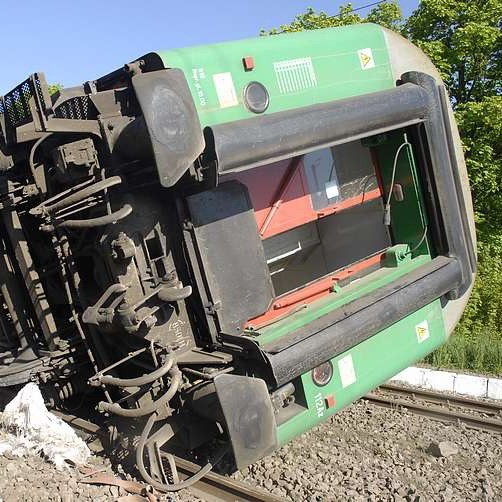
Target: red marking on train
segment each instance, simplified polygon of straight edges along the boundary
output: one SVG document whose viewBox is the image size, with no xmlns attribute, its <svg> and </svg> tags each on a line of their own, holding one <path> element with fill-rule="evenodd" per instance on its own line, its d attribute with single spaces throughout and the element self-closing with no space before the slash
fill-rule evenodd
<svg viewBox="0 0 502 502">
<path fill-rule="evenodd" d="M 250 71 L 254 69 L 254 58 L 250 56 L 249 56 L 242 58 L 242 61 L 245 71 Z"/>
<path fill-rule="evenodd" d="M 326 397 L 325 395 L 325 400 L 326 408 L 332 408 L 336 406 L 336 401 L 334 395 L 327 395 Z"/>
<path fill-rule="evenodd" d="M 314 210 L 301 158 L 278 162 L 239 173 L 233 174 L 225 179 L 235 179 L 247 186 L 255 213 L 256 222 L 262 239 L 266 239 L 270 237 L 299 226 L 378 198 L 382 195 L 381 186 L 360 195 L 355 196 L 323 208 L 322 211 Z"/>
</svg>

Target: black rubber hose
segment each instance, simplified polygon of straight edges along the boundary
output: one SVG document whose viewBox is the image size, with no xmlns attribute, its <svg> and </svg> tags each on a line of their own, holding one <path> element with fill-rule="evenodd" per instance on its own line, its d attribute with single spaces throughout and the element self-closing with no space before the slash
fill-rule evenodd
<svg viewBox="0 0 502 502">
<path fill-rule="evenodd" d="M 95 183 L 69 195 L 64 198 L 57 201 L 55 203 L 44 208 L 46 212 L 53 212 L 64 208 L 83 200 L 96 193 L 121 183 L 122 179 L 118 176 L 114 176 Z"/>
<path fill-rule="evenodd" d="M 101 411 L 109 412 L 124 417 L 135 418 L 145 416 L 154 413 L 169 402 L 173 398 L 179 387 L 182 377 L 181 371 L 176 366 L 169 371 L 169 373 L 172 379 L 170 386 L 166 393 L 161 397 L 155 401 L 142 407 L 130 409 L 125 409 L 116 403 L 112 403 L 100 402 L 98 406 Z"/>
<path fill-rule="evenodd" d="M 125 204 L 122 208 L 110 214 L 99 217 L 89 219 L 77 220 L 67 220 L 54 224 L 59 228 L 91 228 L 108 225 L 109 224 L 114 224 L 118 221 L 128 216 L 132 211 L 132 206 Z M 47 232 L 53 232 L 55 227 L 54 225 L 40 225 L 40 230 Z"/>
<path fill-rule="evenodd" d="M 125 204 L 122 208 L 110 214 L 105 215 L 101 217 L 94 218 L 81 220 L 70 220 L 64 221 L 57 225 L 58 227 L 67 228 L 89 228 L 107 225 L 110 224 L 115 223 L 129 215 L 132 211 L 132 206 Z"/>
<path fill-rule="evenodd" d="M 123 387 L 137 387 L 149 384 L 162 377 L 170 371 L 173 365 L 173 359 L 169 357 L 164 364 L 152 372 L 144 375 L 140 377 L 127 379 L 118 378 L 108 375 L 101 376 L 100 378 L 96 379 L 97 385 L 102 384 Z"/>
<path fill-rule="evenodd" d="M 228 445 L 220 448 L 212 461 L 208 462 L 196 473 L 182 482 L 170 484 L 161 483 L 150 476 L 145 467 L 143 459 L 145 445 L 154 423 L 157 417 L 156 412 L 149 417 L 141 436 L 136 453 L 136 459 L 137 467 L 144 480 L 149 484 L 160 491 L 169 492 L 177 491 L 189 487 L 206 475 L 207 473 L 211 471 L 215 464 L 219 462 L 228 449 Z"/>
<path fill-rule="evenodd" d="M 49 137 L 54 133 L 50 133 L 41 137 L 35 142 L 30 151 L 29 159 L 29 163 L 30 169 L 32 176 L 36 183 L 38 188 L 42 188 L 37 185 L 37 181 L 36 167 L 34 161 L 34 159 L 36 151 L 41 144 Z"/>
</svg>

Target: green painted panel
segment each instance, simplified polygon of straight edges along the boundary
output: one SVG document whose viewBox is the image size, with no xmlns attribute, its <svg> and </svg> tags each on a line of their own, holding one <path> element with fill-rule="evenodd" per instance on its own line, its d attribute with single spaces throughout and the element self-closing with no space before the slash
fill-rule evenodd
<svg viewBox="0 0 502 502">
<path fill-rule="evenodd" d="M 381 27 L 371 24 L 362 24 L 348 27 L 334 28 L 248 39 L 232 42 L 164 51 L 158 52 L 165 66 L 183 69 L 186 76 L 197 107 L 202 126 L 212 125 L 257 116 L 248 110 L 243 103 L 243 89 L 250 81 L 259 81 L 267 87 L 270 97 L 270 105 L 265 114 L 382 90 L 394 86 L 384 35 Z M 241 59 L 249 56 L 254 59 L 255 69 L 246 72 Z"/>
<path fill-rule="evenodd" d="M 403 190 L 404 199 L 398 202 L 393 195 L 391 199 L 391 232 L 394 244 L 408 244 L 410 249 L 414 249 L 422 238 L 427 223 L 427 219 L 424 209 L 424 203 L 414 158 L 407 145 L 400 152 L 397 160 L 394 184 L 400 184 Z M 383 182 L 386 202 L 392 178 L 392 173 L 395 156 L 399 148 L 406 140 L 406 136 L 401 130 L 385 135 L 388 139 L 376 148 L 377 155 Z M 430 253 L 426 239 L 414 253 L 414 255 Z"/>
<path fill-rule="evenodd" d="M 347 27 L 318 30 L 159 52 L 165 66 L 182 69 L 186 75 L 203 127 L 257 116 L 246 108 L 242 98 L 248 82 L 257 81 L 266 86 L 271 99 L 267 114 L 387 89 L 395 86 L 383 31 L 378 25 L 364 24 Z M 284 443 L 332 415 L 410 364 L 422 358 L 446 340 L 440 301 L 437 300 L 333 359 L 334 377 L 328 385 L 319 388 L 313 382 L 309 372 L 294 381 L 299 397 L 304 396 L 305 410 L 278 427 L 279 442 Z M 430 260 L 426 242 L 412 258 L 394 267 L 385 267 L 335 292 L 253 336 L 261 345 L 280 338 L 317 318 L 398 278 Z M 413 246 L 421 237 L 426 219 L 416 171 L 411 155 L 402 151 L 395 180 L 403 184 L 406 201 L 392 204 L 392 231 L 394 244 L 404 243 Z M 384 184 L 389 185 L 394 154 L 404 137 L 401 131 L 388 135 L 387 141 L 377 148 Z M 255 68 L 246 72 L 242 62 L 243 57 L 253 57 Z M 416 329 L 427 324 L 427 337 L 419 342 Z M 325 399 L 328 394 L 334 396 L 337 405 L 326 410 Z"/>
<path fill-rule="evenodd" d="M 330 383 L 322 387 L 318 387 L 313 383 L 310 372 L 295 381 L 296 388 L 302 386 L 306 399 L 307 409 L 278 427 L 279 444 L 283 444 L 339 411 L 417 360 L 421 359 L 443 343 L 446 339 L 440 300 L 436 300 L 344 353 L 332 359 L 334 375 Z M 326 409 L 325 398 L 329 395 L 334 396 L 336 403 L 334 407 Z M 417 333 L 417 327 L 423 327 L 426 321 L 426 336 L 422 333 L 421 342 Z"/>
</svg>

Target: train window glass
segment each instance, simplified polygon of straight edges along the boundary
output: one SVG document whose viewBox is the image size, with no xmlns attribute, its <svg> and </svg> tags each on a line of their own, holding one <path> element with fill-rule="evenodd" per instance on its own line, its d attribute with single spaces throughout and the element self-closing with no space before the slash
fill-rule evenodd
<svg viewBox="0 0 502 502">
<path fill-rule="evenodd" d="M 330 148 L 326 148 L 306 154 L 303 159 L 304 169 L 312 201 L 312 205 L 315 210 L 321 210 L 331 205 L 357 197 L 379 188 L 369 149 L 363 146 L 360 141 L 355 141 Z"/>
<path fill-rule="evenodd" d="M 266 239 L 263 244 L 276 296 L 282 295 L 348 266 L 362 261 L 385 250 L 390 244 L 390 238 L 382 220 L 383 208 L 381 200 L 377 199 L 364 204 L 360 204 L 339 213 L 332 214 L 326 217 Z M 368 272 L 374 268 L 368 267 Z M 358 275 L 364 275 L 364 271 Z"/>
<path fill-rule="evenodd" d="M 314 217 L 307 223 L 303 220 L 299 226 L 287 229 L 283 227 L 283 231 L 264 239 L 263 244 L 276 296 L 292 291 L 355 263 L 361 262 L 387 248 L 391 243 L 387 228 L 383 224 L 383 208 L 377 176 L 369 149 L 363 146 L 360 141 L 345 144 L 308 153 L 303 156 L 301 173 L 307 193 L 310 197 Z M 332 211 L 322 211 L 332 206 Z M 286 207 L 279 211 L 288 211 Z"/>
<path fill-rule="evenodd" d="M 220 182 L 230 179 L 238 180 L 248 188 L 258 230 L 263 243 L 266 258 L 276 297 L 298 289 L 357 263 L 357 275 L 362 276 L 378 261 L 372 258 L 391 244 L 388 229 L 383 224 L 383 205 L 378 180 L 370 150 L 359 141 L 317 150 L 298 157 L 283 160 L 238 173 L 223 176 Z"/>
<path fill-rule="evenodd" d="M 304 171 L 306 176 L 314 209 L 318 210 L 335 203 L 340 199 L 340 189 L 335 166 L 335 161 L 332 149 L 325 148 L 320 150 L 305 154 L 303 158 Z"/>
</svg>

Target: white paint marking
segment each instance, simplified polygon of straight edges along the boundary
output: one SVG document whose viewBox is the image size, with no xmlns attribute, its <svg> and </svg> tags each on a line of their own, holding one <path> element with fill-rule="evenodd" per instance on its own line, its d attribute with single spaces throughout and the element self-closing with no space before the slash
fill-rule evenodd
<svg viewBox="0 0 502 502">
<path fill-rule="evenodd" d="M 213 74 L 213 80 L 216 90 L 221 109 L 234 106 L 238 105 L 238 100 L 233 82 L 232 75 L 230 72 Z"/>
<path fill-rule="evenodd" d="M 324 416 L 325 406 L 324 400 L 322 395 L 323 394 L 319 393 L 318 394 L 314 396 L 314 398 L 316 409 L 317 415 L 320 419 Z"/>
<path fill-rule="evenodd" d="M 471 396 L 478 397 L 486 397 L 487 393 L 487 387 L 488 383 L 487 378 L 470 375 L 462 375 L 460 374 L 456 376 L 455 381 L 454 392 Z"/>
<path fill-rule="evenodd" d="M 486 377 L 460 373 L 422 368 L 412 366 L 407 368 L 391 378 L 391 381 L 402 382 L 407 384 L 434 390 L 461 394 L 473 397 L 486 397 L 493 399 L 502 400 L 502 379 L 493 377 Z"/>
<path fill-rule="evenodd" d="M 345 388 L 351 385 L 356 382 L 356 376 L 353 362 L 351 354 L 347 355 L 338 361 L 338 368 L 340 376 L 342 387 Z"/>
<path fill-rule="evenodd" d="M 311 57 L 280 61 L 274 63 L 274 69 L 279 89 L 281 94 L 300 91 L 309 88 L 317 86 L 317 81 Z"/>
<path fill-rule="evenodd" d="M 338 197 L 339 193 L 339 189 L 338 184 L 336 180 L 332 180 L 325 183 L 325 189 L 326 195 L 328 199 L 331 199 L 335 197 Z"/>
<path fill-rule="evenodd" d="M 430 371 L 422 375 L 422 381 L 421 385 L 425 388 L 432 389 L 442 392 L 452 392 L 454 388 L 455 382 L 455 373 L 435 370 Z"/>
<path fill-rule="evenodd" d="M 487 391 L 487 397 L 491 399 L 495 399 L 502 400 L 502 379 L 489 378 L 488 380 Z"/>
</svg>

